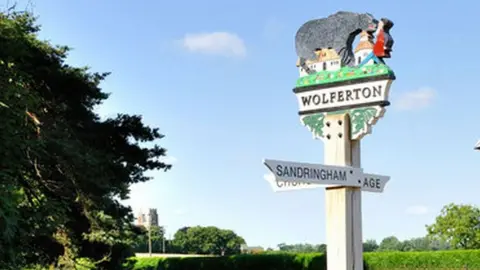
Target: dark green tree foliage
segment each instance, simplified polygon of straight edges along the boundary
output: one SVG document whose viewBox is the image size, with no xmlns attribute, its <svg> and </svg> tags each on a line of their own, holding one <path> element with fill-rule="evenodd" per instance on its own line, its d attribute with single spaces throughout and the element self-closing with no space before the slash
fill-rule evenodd
<svg viewBox="0 0 480 270">
<path fill-rule="evenodd" d="M 241 245 L 245 244 L 245 240 L 230 230 L 219 229 L 219 228 L 212 226 L 203 227 L 199 226 L 193 227 L 185 227 L 178 230 L 174 235 L 173 244 L 176 248 L 176 252 L 188 254 L 199 254 L 222 255 L 228 255 L 239 254 L 241 251 Z"/>
<path fill-rule="evenodd" d="M 375 240 L 366 240 L 363 244 L 363 252 L 400 251 L 424 251 L 447 250 L 449 249 L 449 243 L 443 240 L 428 236 L 409 239 L 401 241 L 395 236 L 390 236 L 383 239 L 379 245 Z M 317 245 L 305 244 L 296 244 L 290 245 L 282 243 L 278 245 L 280 252 L 299 253 L 313 253 L 317 252 L 324 253 L 326 252 L 326 245 L 324 244 Z"/>
<path fill-rule="evenodd" d="M 376 249 L 366 249 L 367 244 L 368 240 L 364 245 L 364 251 L 368 252 L 371 251 L 406 251 L 404 252 L 413 251 L 427 251 L 444 250 L 448 250 L 449 246 L 447 242 L 430 237 L 431 236 L 413 238 L 401 241 L 395 236 L 390 236 L 383 239 L 380 244 Z"/>
<path fill-rule="evenodd" d="M 61 264 L 71 267 L 77 257 L 86 257 L 97 264 L 98 269 L 118 269 L 123 257 L 130 255 L 129 250 L 136 234 L 140 232 L 131 225 L 133 220 L 131 209 L 120 204 L 119 199 L 128 199 L 130 184 L 150 180 L 143 173 L 148 170 L 162 169 L 166 170 L 171 167 L 157 159 L 165 154 L 166 150 L 158 146 L 146 147 L 139 143 L 155 142 L 163 137 L 157 130 L 144 125 L 140 116 L 121 115 L 103 121 L 93 112 L 94 106 L 99 105 L 109 96 L 98 87 L 108 74 L 90 73 L 87 68 L 77 68 L 65 64 L 68 47 L 55 47 L 46 42 L 38 40 L 36 34 L 39 30 L 33 17 L 26 13 L 14 13 L 9 15 L 0 14 L 0 124 L 0 227 L 0 269 L 16 269 L 29 264 Z"/>
<path fill-rule="evenodd" d="M 372 252 L 376 251 L 379 247 L 379 246 L 376 241 L 377 240 L 368 240 L 363 243 L 363 251 L 366 252 Z"/>
<path fill-rule="evenodd" d="M 402 244 L 402 243 L 398 238 L 394 236 L 390 236 L 383 239 L 380 244 L 378 250 L 381 251 L 397 251 L 401 250 Z"/>
<path fill-rule="evenodd" d="M 317 245 L 307 244 L 288 244 L 282 243 L 278 245 L 278 249 L 282 252 L 301 253 L 308 253 L 319 252 L 323 253 L 326 252 L 326 245 L 324 244 Z"/>
</svg>

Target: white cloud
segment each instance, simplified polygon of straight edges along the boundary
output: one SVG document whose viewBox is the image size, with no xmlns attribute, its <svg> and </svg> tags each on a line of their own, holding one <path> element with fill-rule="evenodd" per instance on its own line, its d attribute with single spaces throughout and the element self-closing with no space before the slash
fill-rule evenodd
<svg viewBox="0 0 480 270">
<path fill-rule="evenodd" d="M 395 107 L 401 110 L 413 110 L 422 109 L 427 107 L 432 104 L 436 94 L 434 89 L 428 87 L 424 87 L 416 90 L 404 93 L 397 98 L 394 102 Z"/>
<path fill-rule="evenodd" d="M 215 32 L 209 33 L 186 34 L 182 40 L 180 40 L 181 46 L 188 51 L 195 53 L 200 53 L 216 55 L 239 57 L 245 57 L 247 52 L 246 47 L 243 40 L 237 35 L 233 33 L 225 32 Z"/>
<path fill-rule="evenodd" d="M 411 206 L 406 209 L 406 213 L 412 215 L 424 215 L 428 213 L 429 211 L 428 207 L 427 207 L 423 205 L 413 205 L 415 206 Z"/>
</svg>

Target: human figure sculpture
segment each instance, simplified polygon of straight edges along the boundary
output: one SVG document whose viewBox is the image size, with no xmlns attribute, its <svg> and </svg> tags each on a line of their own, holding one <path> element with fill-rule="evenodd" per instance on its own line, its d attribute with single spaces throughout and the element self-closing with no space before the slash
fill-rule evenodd
<svg viewBox="0 0 480 270">
<path fill-rule="evenodd" d="M 393 45 L 394 41 L 390 34 L 390 29 L 394 26 L 393 22 L 385 18 L 382 18 L 379 23 L 377 29 L 375 36 L 376 36 L 376 41 L 373 50 L 374 55 L 381 59 L 386 58 L 390 58 Z"/>
</svg>

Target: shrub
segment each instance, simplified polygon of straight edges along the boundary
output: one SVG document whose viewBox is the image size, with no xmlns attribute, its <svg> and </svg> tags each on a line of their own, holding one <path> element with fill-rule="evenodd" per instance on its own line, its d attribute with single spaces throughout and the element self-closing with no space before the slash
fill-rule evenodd
<svg viewBox="0 0 480 270">
<path fill-rule="evenodd" d="M 417 268 L 430 269 L 462 269 L 466 266 L 470 269 L 480 269 L 480 250 L 457 250 L 453 251 L 407 252 L 383 252 L 365 253 L 364 258 L 369 270 L 385 269 L 406 268 L 413 269 Z"/>
<path fill-rule="evenodd" d="M 326 270 L 326 257 L 322 254 L 317 253 L 305 254 L 275 253 L 266 253 L 255 255 L 239 255 L 227 257 L 193 257 L 171 258 L 135 258 L 137 261 L 134 269 L 141 270 Z M 365 270 L 421 269 L 423 270 L 436 269 L 470 269 L 468 270 L 480 269 L 480 250 L 467 250 L 463 251 L 444 251 L 422 252 L 376 252 L 364 254 Z"/>
<path fill-rule="evenodd" d="M 142 257 L 142 258 L 137 257 L 133 259 L 132 259 L 135 263 L 133 269 L 138 270 L 152 270 L 161 269 L 162 262 L 164 259 L 156 257 L 150 257 L 146 258 Z"/>
<path fill-rule="evenodd" d="M 265 254 L 249 255 L 240 255 L 225 257 L 192 257 L 170 258 L 136 258 L 137 262 L 134 269 L 141 270 L 148 270 L 152 269 L 165 270 L 251 270 L 281 270 L 285 269 L 292 270 L 301 270 L 316 269 L 320 270 L 324 269 L 325 262 L 323 254 Z M 152 268 L 155 264 L 157 268 Z"/>
</svg>

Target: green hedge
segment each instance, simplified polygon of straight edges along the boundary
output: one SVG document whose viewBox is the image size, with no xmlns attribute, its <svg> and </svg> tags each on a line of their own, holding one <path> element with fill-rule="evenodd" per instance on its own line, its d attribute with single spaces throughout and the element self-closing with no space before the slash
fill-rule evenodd
<svg viewBox="0 0 480 270">
<path fill-rule="evenodd" d="M 424 252 L 387 252 L 367 253 L 364 255 L 364 259 L 370 270 L 383 269 L 408 268 L 435 269 L 468 269 L 480 269 L 480 250 L 468 250 L 464 251 L 446 251 Z"/>
<path fill-rule="evenodd" d="M 326 260 L 324 254 L 261 254 L 257 255 L 240 255 L 228 257 L 194 257 L 172 258 L 133 258 L 136 260 L 135 269 L 140 270 L 322 270 L 326 269 L 325 264 Z M 425 252 L 386 252 L 364 253 L 364 260 L 365 270 L 420 269 L 424 270 L 435 269 L 467 269 L 471 270 L 476 269 L 480 269 L 480 250 L 469 250 L 467 251 L 447 251 Z"/>
</svg>

